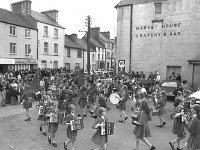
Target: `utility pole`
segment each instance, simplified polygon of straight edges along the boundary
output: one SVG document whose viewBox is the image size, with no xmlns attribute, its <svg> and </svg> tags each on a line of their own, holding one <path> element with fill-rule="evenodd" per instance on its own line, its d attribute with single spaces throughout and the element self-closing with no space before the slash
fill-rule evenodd
<svg viewBox="0 0 200 150">
<path fill-rule="evenodd" d="M 90 29 L 91 19 L 89 15 L 87 17 L 87 21 L 88 25 L 86 26 L 88 26 L 87 37 L 87 68 L 89 78 L 90 76 Z"/>
</svg>

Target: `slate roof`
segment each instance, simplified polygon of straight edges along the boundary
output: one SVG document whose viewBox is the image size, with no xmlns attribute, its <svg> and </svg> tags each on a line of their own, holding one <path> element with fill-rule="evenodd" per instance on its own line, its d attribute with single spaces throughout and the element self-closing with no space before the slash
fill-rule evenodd
<svg viewBox="0 0 200 150">
<path fill-rule="evenodd" d="M 65 45 L 63 46 L 77 49 L 81 49 L 84 50 L 84 46 L 83 48 L 78 42 L 78 39 L 77 42 L 75 42 L 67 35 L 65 35 Z"/>
<path fill-rule="evenodd" d="M 150 2 L 156 3 L 164 1 L 168 1 L 166 0 L 121 0 L 115 7 L 115 8 L 129 5 L 135 5 L 139 4 L 152 3 Z"/>
<path fill-rule="evenodd" d="M 36 20 L 39 22 L 47 24 L 61 28 L 66 29 L 60 25 L 52 19 L 46 15 L 35 11 L 31 11 L 31 16 Z"/>
<path fill-rule="evenodd" d="M 36 27 L 27 20 L 23 15 L 17 14 L 13 12 L 0 8 L 0 22 L 6 23 L 14 25 L 23 27 L 37 30 L 37 27 Z"/>
<path fill-rule="evenodd" d="M 96 47 L 99 47 L 104 48 L 104 46 L 98 41 L 93 37 L 91 37 L 90 40 Z"/>
<path fill-rule="evenodd" d="M 82 39 L 77 39 L 77 42 L 83 47 L 86 52 L 87 49 L 87 42 Z M 95 48 L 94 50 L 90 45 L 90 52 L 95 52 Z"/>
</svg>

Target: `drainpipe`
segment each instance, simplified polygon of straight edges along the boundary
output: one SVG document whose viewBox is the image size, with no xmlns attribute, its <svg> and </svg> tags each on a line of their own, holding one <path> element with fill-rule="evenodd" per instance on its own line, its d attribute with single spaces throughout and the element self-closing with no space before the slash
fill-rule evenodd
<svg viewBox="0 0 200 150">
<path fill-rule="evenodd" d="M 131 62 L 132 56 L 132 17 L 133 9 L 133 5 L 129 5 L 131 6 L 130 17 L 130 52 L 129 56 L 130 54 L 129 61 L 129 74 L 131 71 L 131 66 L 132 60 Z"/>
</svg>

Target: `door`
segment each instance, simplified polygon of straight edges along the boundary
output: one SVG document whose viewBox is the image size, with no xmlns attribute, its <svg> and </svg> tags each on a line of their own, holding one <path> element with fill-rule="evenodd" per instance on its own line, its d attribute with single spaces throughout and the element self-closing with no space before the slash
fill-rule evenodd
<svg viewBox="0 0 200 150">
<path fill-rule="evenodd" d="M 200 84 L 200 66 L 195 65 L 194 68 L 194 75 L 193 88 L 196 89 L 197 89 Z"/>
</svg>

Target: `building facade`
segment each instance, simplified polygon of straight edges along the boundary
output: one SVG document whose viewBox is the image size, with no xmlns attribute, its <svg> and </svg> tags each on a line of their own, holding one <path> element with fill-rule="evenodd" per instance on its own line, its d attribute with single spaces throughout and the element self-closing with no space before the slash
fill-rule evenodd
<svg viewBox="0 0 200 150">
<path fill-rule="evenodd" d="M 27 21 L 25 17 L 9 11 L 2 9 L 0 9 L 0 72 L 6 72 L 9 70 L 14 70 L 27 69 L 31 69 L 37 67 L 37 60 L 38 56 L 37 49 L 37 36 L 38 32 L 36 27 L 32 25 L 29 21 Z"/>
<path fill-rule="evenodd" d="M 59 68 L 64 66 L 64 59 L 63 55 L 64 49 L 64 28 L 60 25 L 58 23 L 58 11 L 56 10 L 52 10 L 41 12 L 41 13 L 31 10 L 31 3 L 33 3 L 29 0 L 23 0 L 25 1 L 20 1 L 12 4 L 12 11 L 18 14 L 25 16 L 27 20 L 29 20 L 33 25 L 37 27 L 38 31 L 38 39 L 36 43 L 38 44 L 38 67 L 41 68 Z"/>
<path fill-rule="evenodd" d="M 169 75 L 173 72 L 181 74 L 182 80 L 186 80 L 196 88 L 200 83 L 200 68 L 198 64 L 194 64 L 194 61 L 190 61 L 197 55 L 200 55 L 200 25 L 199 27 L 200 19 L 200 1 L 196 0 L 149 0 L 148 2 L 145 0 L 123 0 L 116 5 L 117 13 L 117 59 L 117 71 L 125 69 L 126 72 L 135 71 L 142 71 L 146 73 L 157 71 L 161 74 L 161 79 L 168 79 Z"/>
</svg>

